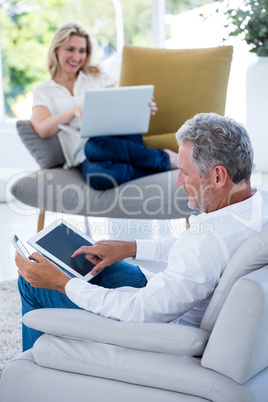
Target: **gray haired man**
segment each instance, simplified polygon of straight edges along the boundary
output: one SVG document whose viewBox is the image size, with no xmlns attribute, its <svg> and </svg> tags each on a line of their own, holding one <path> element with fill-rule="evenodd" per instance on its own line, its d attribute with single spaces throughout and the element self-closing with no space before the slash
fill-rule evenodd
<svg viewBox="0 0 268 402">
<path fill-rule="evenodd" d="M 39 254 L 34 253 L 32 258 L 38 262 L 28 261 L 16 254 L 16 262 L 20 276 L 19 285 L 24 311 L 45 307 L 78 307 L 108 317 L 123 321 L 148 322 L 168 322 L 181 323 L 198 327 L 212 295 L 228 262 L 237 249 L 250 235 L 254 230 L 258 230 L 268 222 L 268 198 L 259 191 L 251 188 L 250 179 L 253 162 L 253 153 L 249 136 L 242 125 L 229 118 L 210 113 L 197 115 L 192 119 L 188 120 L 179 130 L 176 135 L 179 144 L 177 185 L 183 186 L 189 198 L 189 207 L 198 208 L 204 213 L 190 218 L 190 228 L 177 237 L 152 240 L 120 241 L 98 241 L 91 247 L 82 247 L 75 252 L 73 258 L 83 253 L 86 258 L 95 264 L 95 273 L 100 272 L 94 284 L 69 276 Z M 113 289 L 98 284 L 98 278 L 108 272 L 105 268 L 127 257 L 142 260 L 160 261 L 166 263 L 166 268 L 158 274 L 153 274 L 140 267 L 147 280 L 143 288 L 121 287 Z M 28 348 L 40 334 L 34 334 L 30 328 L 23 338 Z M 127 279 L 129 266 L 125 266 L 121 274 Z"/>
</svg>

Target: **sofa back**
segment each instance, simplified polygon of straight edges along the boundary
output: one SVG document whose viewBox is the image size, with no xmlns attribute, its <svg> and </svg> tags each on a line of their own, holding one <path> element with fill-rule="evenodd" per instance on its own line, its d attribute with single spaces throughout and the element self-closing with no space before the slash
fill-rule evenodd
<svg viewBox="0 0 268 402">
<path fill-rule="evenodd" d="M 238 279 L 239 279 L 250 273 L 268 265 L 268 225 L 265 225 L 261 230 L 252 234 L 240 247 L 230 261 L 225 270 L 216 289 L 215 290 L 209 305 L 204 315 L 200 325 L 201 329 L 212 332 L 214 326 L 227 297 L 232 287 Z"/>
<path fill-rule="evenodd" d="M 156 115 L 152 116 L 148 133 L 144 137 L 146 145 L 153 148 L 170 148 L 177 152 L 178 146 L 174 134 L 186 120 L 201 112 L 214 112 L 224 116 L 228 82 L 233 50 L 233 46 L 223 46 L 211 48 L 195 49 L 161 49 L 147 48 L 125 45 L 123 49 L 122 65 L 121 69 L 120 86 L 153 84 L 155 88 L 154 94 L 158 109 Z"/>
<path fill-rule="evenodd" d="M 211 369 L 228 377 L 240 384 L 244 384 L 259 373 L 268 367 L 268 265 L 253 272 L 241 278 L 235 283 L 227 297 L 223 307 L 216 322 L 201 360 L 202 366 Z M 266 400 L 263 394 L 260 399 L 256 397 L 256 401 Z M 260 386 L 260 394 L 263 386 Z"/>
</svg>

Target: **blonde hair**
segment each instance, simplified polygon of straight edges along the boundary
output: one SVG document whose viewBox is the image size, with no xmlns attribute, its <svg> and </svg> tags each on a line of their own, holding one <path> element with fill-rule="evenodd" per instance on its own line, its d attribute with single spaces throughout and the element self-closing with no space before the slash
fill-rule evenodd
<svg viewBox="0 0 268 402">
<path fill-rule="evenodd" d="M 91 60 L 92 52 L 92 44 L 89 35 L 85 29 L 77 24 L 72 23 L 68 23 L 59 28 L 55 33 L 50 46 L 49 49 L 47 63 L 49 72 L 52 78 L 53 79 L 58 71 L 59 65 L 58 58 L 56 52 L 58 48 L 68 42 L 71 36 L 74 35 L 85 38 L 86 42 L 86 50 L 87 56 L 83 65 L 80 69 L 85 73 L 91 73 L 96 74 L 100 73 L 99 67 L 90 64 Z"/>
</svg>

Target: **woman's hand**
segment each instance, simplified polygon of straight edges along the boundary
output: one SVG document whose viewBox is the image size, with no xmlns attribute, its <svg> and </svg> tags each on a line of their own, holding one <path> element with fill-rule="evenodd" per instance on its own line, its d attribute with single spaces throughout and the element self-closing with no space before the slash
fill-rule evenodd
<svg viewBox="0 0 268 402">
<path fill-rule="evenodd" d="M 31 286 L 39 288 L 52 289 L 59 291 L 65 295 L 65 287 L 67 282 L 72 278 L 64 272 L 54 264 L 48 260 L 40 254 L 36 252 L 30 256 L 31 261 L 21 256 L 16 252 L 15 258 L 15 262 L 18 268 L 18 274 L 24 278 Z"/>
<path fill-rule="evenodd" d="M 136 241 L 106 241 L 104 240 L 96 242 L 93 246 L 84 246 L 75 251 L 71 258 L 77 257 L 78 255 L 85 254 L 85 258 L 89 261 L 93 263 L 95 266 L 91 272 L 92 275 L 94 275 L 101 271 L 105 268 L 128 257 L 136 257 Z"/>
<path fill-rule="evenodd" d="M 81 122 L 82 119 L 82 115 L 83 109 L 82 107 L 74 107 L 73 110 L 73 116 L 74 118 L 78 118 Z"/>
<path fill-rule="evenodd" d="M 158 110 L 154 97 L 152 98 L 152 102 L 149 104 L 151 109 L 151 115 L 155 115 L 157 110 Z"/>
<path fill-rule="evenodd" d="M 70 109 L 63 113 L 53 116 L 52 117 L 48 109 L 44 106 L 37 106 L 33 108 L 31 121 L 35 130 L 40 137 L 45 139 L 51 137 L 55 135 L 59 132 L 59 124 L 68 124 L 76 117 L 81 120 L 83 108 L 79 107 L 75 107 Z"/>
</svg>

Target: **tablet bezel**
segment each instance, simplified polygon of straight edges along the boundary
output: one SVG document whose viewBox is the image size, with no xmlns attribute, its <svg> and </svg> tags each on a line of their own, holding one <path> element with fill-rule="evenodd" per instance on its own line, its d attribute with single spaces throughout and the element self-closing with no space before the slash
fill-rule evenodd
<svg viewBox="0 0 268 402">
<path fill-rule="evenodd" d="M 11 240 L 11 242 L 15 248 L 18 253 L 23 257 L 28 260 L 31 254 L 27 249 L 23 243 L 20 239 L 16 234 L 14 234 Z"/>
<path fill-rule="evenodd" d="M 62 268 L 76 277 L 82 279 L 86 281 L 90 281 L 94 276 L 90 272 L 84 276 L 80 274 L 72 268 L 45 249 L 38 244 L 37 242 L 60 225 L 63 224 L 67 226 L 71 230 L 82 237 L 87 241 L 93 244 L 96 242 L 91 238 L 63 219 L 60 218 L 55 221 L 43 229 L 31 238 L 28 241 L 28 245 L 29 244 L 39 252 L 43 255 Z"/>
</svg>

